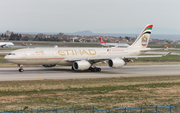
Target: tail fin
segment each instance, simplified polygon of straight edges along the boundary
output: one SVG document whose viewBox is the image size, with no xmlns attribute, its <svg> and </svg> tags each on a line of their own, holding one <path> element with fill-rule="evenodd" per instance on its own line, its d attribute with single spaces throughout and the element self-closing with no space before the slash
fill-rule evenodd
<svg viewBox="0 0 180 113">
<path fill-rule="evenodd" d="M 107 43 L 103 41 L 101 37 L 99 37 L 99 38 L 101 44 L 105 44 Z"/>
<path fill-rule="evenodd" d="M 135 41 L 130 47 L 134 47 L 145 48 L 147 47 L 149 40 L 153 25 L 150 25 L 148 24 L 138 37 Z"/>
</svg>

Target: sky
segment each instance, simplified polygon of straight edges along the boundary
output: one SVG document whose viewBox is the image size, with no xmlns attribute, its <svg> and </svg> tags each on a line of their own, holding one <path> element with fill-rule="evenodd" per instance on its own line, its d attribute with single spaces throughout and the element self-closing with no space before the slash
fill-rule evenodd
<svg viewBox="0 0 180 113">
<path fill-rule="evenodd" d="M 0 32 L 4 32 L 8 30 L 16 32 L 58 32 L 71 33 L 79 31 L 89 30 L 95 33 L 128 33 L 132 34 L 136 33 L 140 33 L 147 24 L 153 24 L 154 26 L 152 33 L 159 34 L 180 34 L 180 6 L 179 8 L 180 2 L 179 0 L 0 0 Z"/>
</svg>

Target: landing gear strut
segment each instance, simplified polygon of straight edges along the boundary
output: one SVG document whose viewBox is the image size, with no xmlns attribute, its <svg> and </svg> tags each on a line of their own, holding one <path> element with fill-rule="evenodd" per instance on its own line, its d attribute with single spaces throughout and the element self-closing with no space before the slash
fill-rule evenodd
<svg viewBox="0 0 180 113">
<path fill-rule="evenodd" d="M 17 65 L 21 68 L 19 68 L 19 72 L 23 72 L 24 71 L 23 66 L 24 65 Z"/>
</svg>

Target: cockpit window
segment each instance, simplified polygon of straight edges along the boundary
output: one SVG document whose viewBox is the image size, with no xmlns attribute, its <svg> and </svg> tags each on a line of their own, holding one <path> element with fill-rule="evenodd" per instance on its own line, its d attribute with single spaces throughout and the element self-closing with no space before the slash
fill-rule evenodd
<svg viewBox="0 0 180 113">
<path fill-rule="evenodd" d="M 10 53 L 7 55 L 15 55 L 15 53 Z"/>
</svg>

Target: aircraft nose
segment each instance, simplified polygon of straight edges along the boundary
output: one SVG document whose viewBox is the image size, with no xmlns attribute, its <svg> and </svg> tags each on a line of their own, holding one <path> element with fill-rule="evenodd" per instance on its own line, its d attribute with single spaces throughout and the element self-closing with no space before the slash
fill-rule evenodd
<svg viewBox="0 0 180 113">
<path fill-rule="evenodd" d="M 10 60 L 15 57 L 13 56 L 15 55 L 11 55 L 14 53 L 11 53 L 7 54 L 4 58 L 4 59 L 9 61 Z"/>
<path fill-rule="evenodd" d="M 7 55 L 3 58 L 6 60 L 8 60 L 9 56 Z"/>
</svg>

